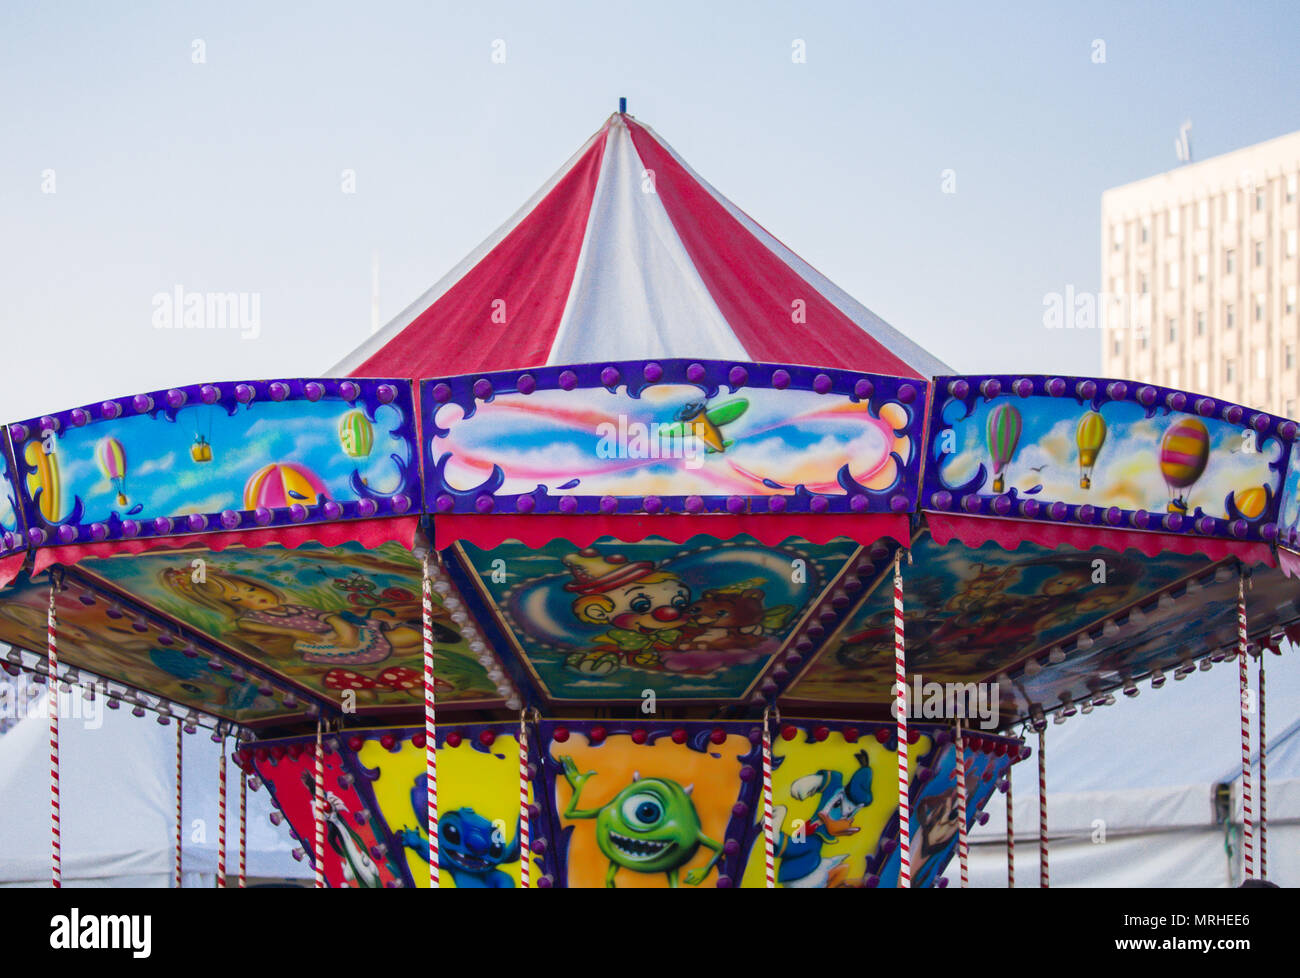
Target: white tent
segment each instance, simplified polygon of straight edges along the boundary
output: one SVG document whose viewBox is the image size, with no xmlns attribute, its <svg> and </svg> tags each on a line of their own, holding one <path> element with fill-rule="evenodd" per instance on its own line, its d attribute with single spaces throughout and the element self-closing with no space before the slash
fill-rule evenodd
<svg viewBox="0 0 1300 978">
<path fill-rule="evenodd" d="M 1144 682 L 1141 694 L 1046 729 L 1050 885 L 1129 887 L 1236 886 L 1241 880 L 1240 732 L 1237 663 L 1233 660 L 1152 691 Z M 1293 648 L 1267 659 L 1268 878 L 1283 886 L 1300 886 L 1300 652 Z M 1015 765 L 1013 786 L 1017 887 L 1039 885 L 1037 756 Z M 988 822 L 971 833 L 970 879 L 972 886 L 1006 887 L 1005 796 L 997 793 L 987 806 Z M 1232 817 L 1225 822 L 1215 805 L 1216 785 L 1232 785 Z M 958 871 L 955 861 L 946 872 L 955 885 Z M 1258 766 L 1254 774 L 1255 807 L 1258 811 Z M 1257 682 L 1254 662 L 1249 669 L 1252 690 Z M 1037 750 L 1037 737 L 1031 733 L 1028 742 Z"/>
<path fill-rule="evenodd" d="M 112 887 L 173 886 L 175 831 L 175 725 L 159 726 L 152 714 L 137 719 L 125 708 L 101 711 L 102 723 L 66 718 L 60 724 L 62 871 L 63 886 Z M 49 885 L 51 827 L 47 720 L 43 714 L 20 720 L 0 741 L 0 886 Z M 218 807 L 217 800 L 218 745 L 210 740 L 210 731 L 201 729 L 183 741 L 183 865 L 185 886 L 213 886 L 216 868 Z M 276 827 L 267 820 L 272 807 L 267 790 L 248 792 L 248 876 L 273 879 L 306 878 L 312 874 L 307 861 L 294 861 L 287 824 Z M 238 769 L 228 763 L 227 885 L 235 885 L 238 845 Z"/>
</svg>

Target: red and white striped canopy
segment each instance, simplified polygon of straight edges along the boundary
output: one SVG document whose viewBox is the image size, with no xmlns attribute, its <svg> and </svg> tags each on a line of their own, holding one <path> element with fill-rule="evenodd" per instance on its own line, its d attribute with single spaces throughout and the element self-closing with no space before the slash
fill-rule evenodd
<svg viewBox="0 0 1300 978">
<path fill-rule="evenodd" d="M 529 201 L 452 271 L 336 367 L 333 374 L 420 378 L 609 359 L 690 357 L 804 364 L 910 377 L 931 377 L 951 370 L 821 275 L 701 178 L 656 133 L 627 114 L 615 113 Z"/>
</svg>

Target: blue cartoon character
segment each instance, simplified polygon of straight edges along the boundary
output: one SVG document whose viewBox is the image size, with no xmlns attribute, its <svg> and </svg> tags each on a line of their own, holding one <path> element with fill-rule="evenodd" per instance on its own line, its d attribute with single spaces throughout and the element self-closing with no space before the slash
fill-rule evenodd
<svg viewBox="0 0 1300 978">
<path fill-rule="evenodd" d="M 776 842 L 776 855 L 780 862 L 776 878 L 782 886 L 801 888 L 832 888 L 853 885 L 848 879 L 847 854 L 827 857 L 822 856 L 823 847 L 860 831 L 851 821 L 858 811 L 872 802 L 872 772 L 866 750 L 854 754 L 858 765 L 845 782 L 845 775 L 839 771 L 820 770 L 795 780 L 790 789 L 791 796 L 801 801 L 819 794 L 816 812 L 796 835 L 788 835 L 779 827 Z M 778 806 L 773 813 L 776 826 L 784 826 L 786 806 Z"/>
<path fill-rule="evenodd" d="M 450 873 L 457 888 L 513 888 L 516 882 L 499 866 L 520 860 L 519 828 L 517 824 L 513 841 L 507 843 L 496 825 L 466 806 L 439 816 L 438 824 L 440 868 L 445 868 Z M 415 851 L 424 862 L 429 862 L 429 846 L 426 833 L 414 828 L 404 828 L 395 835 L 400 844 Z M 410 795 L 413 810 L 420 822 L 425 820 L 428 802 L 426 777 L 422 774 L 416 777 Z"/>
</svg>

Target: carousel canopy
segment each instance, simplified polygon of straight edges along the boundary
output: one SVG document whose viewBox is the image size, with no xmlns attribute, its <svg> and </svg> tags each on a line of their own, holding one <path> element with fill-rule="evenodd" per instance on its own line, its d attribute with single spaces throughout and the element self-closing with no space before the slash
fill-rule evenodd
<svg viewBox="0 0 1300 978">
<path fill-rule="evenodd" d="M 335 375 L 426 377 L 597 360 L 682 356 L 797 363 L 915 378 L 950 372 L 938 360 L 829 281 L 704 180 L 656 133 L 627 114 L 615 113 L 521 209 L 448 274 L 332 370 Z"/>
</svg>

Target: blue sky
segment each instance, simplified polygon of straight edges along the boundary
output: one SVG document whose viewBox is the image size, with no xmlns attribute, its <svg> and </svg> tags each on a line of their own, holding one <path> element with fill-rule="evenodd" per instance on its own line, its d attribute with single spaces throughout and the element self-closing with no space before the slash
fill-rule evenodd
<svg viewBox="0 0 1300 978">
<path fill-rule="evenodd" d="M 381 319 L 394 315 L 513 212 L 604 120 L 621 96 L 713 184 L 841 286 L 958 369 L 1090 372 L 1101 364 L 1097 335 L 1042 329 L 1044 293 L 1098 288 L 1100 192 L 1173 166 L 1176 128 L 1190 116 L 1197 159 L 1300 129 L 1300 67 L 1294 57 L 1300 8 L 1283 4 L 725 4 L 325 3 L 299 7 L 245 3 L 43 5 L 10 0 L 0 15 L 0 329 L 6 366 L 0 417 L 8 420 L 135 391 L 204 380 L 321 373 L 368 334 L 371 254 L 381 256 Z M 154 330 L 153 296 L 176 288 L 261 294 L 262 332 Z M 340 192 L 343 169 L 356 170 L 357 193 Z M 956 170 L 956 194 L 941 193 L 943 170 Z M 791 63 L 793 40 L 806 41 L 807 63 Z M 1094 38 L 1106 42 L 1106 63 L 1090 60 Z M 41 193 L 42 172 L 52 168 L 57 193 Z M 206 64 L 191 62 L 194 39 L 205 42 Z M 505 64 L 491 61 L 494 40 L 505 41 Z"/>
</svg>

